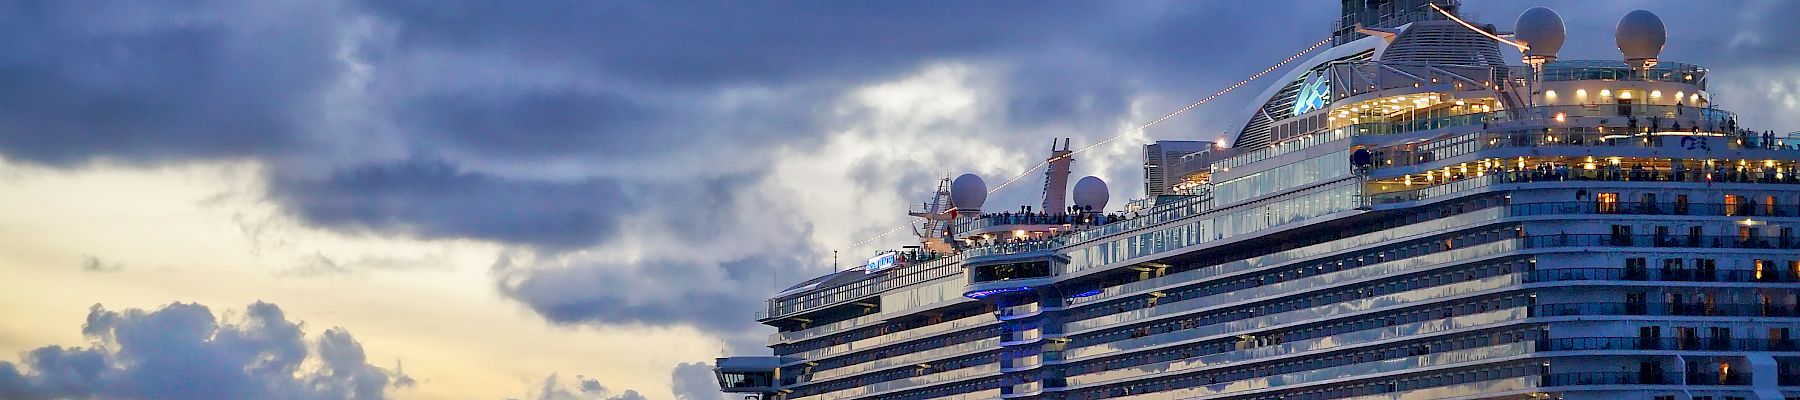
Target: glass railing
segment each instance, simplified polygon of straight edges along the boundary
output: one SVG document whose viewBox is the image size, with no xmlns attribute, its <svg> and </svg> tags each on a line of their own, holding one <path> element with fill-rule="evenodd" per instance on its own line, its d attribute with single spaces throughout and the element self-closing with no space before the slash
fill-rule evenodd
<svg viewBox="0 0 1800 400">
<path fill-rule="evenodd" d="M 967 233 L 1000 226 L 1013 225 L 1069 225 L 1069 229 L 1078 230 L 1119 221 L 1124 219 L 1123 215 L 1111 214 L 1061 214 L 1039 213 L 990 213 L 972 217 L 960 218 L 956 221 L 954 232 Z"/>
<path fill-rule="evenodd" d="M 1041 313 L 1041 306 L 1036 302 L 1029 303 L 1013 306 L 1000 308 L 996 312 L 999 318 L 1003 320 L 1034 315 Z"/>
<path fill-rule="evenodd" d="M 1496 220 L 1502 216 L 1503 210 L 1497 207 L 1465 213 L 1455 216 L 1430 220 L 1395 228 L 1328 242 L 1220 264 L 1105 288 L 1091 296 L 1070 299 L 1068 304 L 1072 306 L 1100 302 L 1124 296 L 1138 295 L 1153 290 L 1198 283 L 1206 279 L 1254 269 L 1271 268 L 1353 248 L 1383 243 L 1389 243 L 1446 229 L 1478 225 L 1484 222 Z"/>
<path fill-rule="evenodd" d="M 884 381 L 847 389 L 824 393 L 814 396 L 795 397 L 796 400 L 803 399 L 830 400 L 856 398 L 881 393 L 951 382 L 972 377 L 999 373 L 999 363 L 990 363 L 977 366 L 923 375 L 916 377 Z"/>
<path fill-rule="evenodd" d="M 1633 134 L 1626 128 L 1617 128 L 1612 132 L 1597 131 L 1592 128 L 1535 128 L 1502 132 L 1478 132 L 1437 139 L 1421 144 L 1412 144 L 1372 149 L 1371 162 L 1377 170 L 1425 164 L 1478 152 L 1510 148 L 1591 147 L 1645 148 L 1679 150 L 1783 150 L 1800 149 L 1800 139 L 1792 138 L 1765 139 L 1758 135 L 1734 135 L 1711 131 L 1695 133 L 1661 133 L 1653 135 Z"/>
<path fill-rule="evenodd" d="M 1573 338 L 1540 339 L 1538 345 L 1540 350 L 1547 351 L 1614 350 L 1684 350 L 1707 351 L 1793 351 L 1800 350 L 1800 340 L 1773 338 L 1697 338 L 1627 337 L 1577 337 Z"/>
<path fill-rule="evenodd" d="M 1446 184 L 1440 184 L 1419 189 L 1367 194 L 1367 204 L 1388 204 L 1429 199 L 1464 192 L 1498 183 L 1510 183 L 1497 175 L 1483 176 L 1454 181 Z"/>
<path fill-rule="evenodd" d="M 1221 306 L 1225 306 L 1296 294 L 1313 289 L 1339 287 L 1361 280 L 1400 275 L 1414 271 L 1429 269 L 1453 263 L 1461 263 L 1473 259 L 1510 252 L 1517 249 L 1518 243 L 1512 240 L 1477 244 L 1452 250 L 1401 259 L 1287 281 L 1234 290 L 1221 294 L 1180 301 Z M 1130 322 L 1135 319 L 1120 318 L 1118 323 Z M 1172 306 L 1181 302 L 1167 303 Z"/>
<path fill-rule="evenodd" d="M 912 282 L 926 281 L 951 275 L 961 273 L 962 269 L 958 264 L 965 256 L 961 254 L 954 255 L 931 255 L 929 261 L 911 262 L 906 265 L 884 273 L 886 277 L 873 279 L 863 279 L 837 286 L 813 289 L 792 297 L 780 299 L 772 299 L 766 302 L 764 311 L 757 312 L 757 319 L 784 317 L 836 305 L 877 294 L 882 291 L 905 285 L 908 280 L 893 278 L 910 276 L 916 274 L 924 274 L 923 279 L 917 279 Z"/>
<path fill-rule="evenodd" d="M 912 352 L 892 357 L 879 359 L 872 361 L 835 368 L 820 370 L 807 375 L 802 375 L 797 383 L 818 382 L 900 366 L 914 365 L 939 359 L 977 353 L 998 348 L 1000 338 L 987 338 L 923 351 Z"/>
<path fill-rule="evenodd" d="M 1784 184 L 1800 184 L 1800 176 L 1794 173 L 1779 172 L 1741 171 L 1734 169 L 1720 169 L 1712 171 L 1694 170 L 1635 170 L 1613 167 L 1591 169 L 1558 168 L 1553 170 L 1522 170 L 1513 168 L 1451 180 L 1447 183 L 1435 183 L 1418 189 L 1393 191 L 1366 195 L 1370 204 L 1385 204 L 1430 198 L 1467 191 L 1496 184 L 1513 183 L 1580 181 L 1648 182 L 1735 183 Z M 1428 184 L 1416 181 L 1415 186 Z"/>
<path fill-rule="evenodd" d="M 1444 332 L 1505 324 L 1527 318 L 1528 311 L 1522 307 L 1499 310 L 1450 318 L 1417 322 L 1294 341 L 1280 344 L 1186 358 L 1192 364 L 1199 367 L 1214 366 L 1264 360 L 1348 346 L 1366 345 L 1385 340 L 1404 338 L 1412 338 Z M 1173 342 L 1141 338 L 1118 342 L 1067 350 L 1066 354 L 1071 357 L 1084 359 L 1136 349 L 1178 344 Z"/>
<path fill-rule="evenodd" d="M 1305 135 L 1273 144 L 1269 147 L 1257 149 L 1250 152 L 1213 162 L 1210 167 L 1216 171 L 1230 169 L 1264 160 L 1317 145 L 1351 137 L 1353 130 L 1345 129 L 1332 129 Z"/>
<path fill-rule="evenodd" d="M 801 330 L 771 334 L 769 341 L 770 345 L 786 342 L 805 340 L 860 327 L 876 322 L 885 321 L 884 314 L 872 314 L 848 320 L 835 322 Z"/>
<path fill-rule="evenodd" d="M 918 399 L 941 400 L 990 400 L 1002 395 L 1000 388 L 979 390 L 939 397 L 926 397 L 910 395 L 899 398 L 898 400 Z"/>
<path fill-rule="evenodd" d="M 1800 277 L 1793 272 L 1775 268 L 1762 271 L 1739 269 L 1718 270 L 1643 268 L 1555 268 L 1525 272 L 1527 282 L 1586 281 L 1600 280 L 1605 281 L 1653 281 L 1676 282 L 1723 282 L 1746 283 L 1793 283 L 1800 282 Z"/>
<path fill-rule="evenodd" d="M 1004 396 L 1026 396 L 1036 394 L 1042 392 L 1043 386 L 1042 381 L 1029 381 L 1027 382 L 1006 386 L 1002 386 L 1002 390 L 1001 394 Z"/>
<path fill-rule="evenodd" d="M 1338 400 L 1407 400 L 1457 398 L 1478 395 L 1531 389 L 1540 386 L 1538 376 L 1525 376 L 1503 379 L 1430 387 L 1386 393 L 1343 398 Z"/>
<path fill-rule="evenodd" d="M 1225 302 L 1213 296 L 1160 304 L 1154 307 L 1131 310 L 1104 316 L 1069 322 L 1064 325 L 1064 332 L 1075 333 L 1127 323 L 1179 314 L 1184 314 L 1204 309 L 1223 309 L 1238 301 Z M 1420 289 L 1367 299 L 1352 300 L 1341 304 L 1350 304 L 1394 296 L 1398 299 L 1409 298 L 1402 295 L 1417 293 L 1439 293 L 1432 290 L 1458 290 L 1459 285 L 1480 285 L 1476 282 L 1499 281 L 1517 281 L 1518 275 L 1502 275 L 1481 280 Z M 1282 293 L 1269 287 L 1258 287 L 1239 291 L 1266 292 L 1265 295 Z M 1235 292 L 1225 296 L 1241 296 L 1242 294 Z M 1323 279 L 1331 276 L 1319 276 L 1311 279 Z M 1505 251 L 1484 247 L 1488 251 Z M 1449 259 L 1440 253 L 1438 258 Z M 1353 272 L 1359 269 L 1353 269 L 1346 272 Z"/>
<path fill-rule="evenodd" d="M 1125 397 L 1131 399 L 1164 399 L 1171 400 L 1210 396 L 1287 386 L 1304 385 L 1323 381 L 1360 376 L 1380 374 L 1478 362 L 1529 354 L 1533 348 L 1532 342 L 1517 342 L 1513 343 L 1417 356 L 1404 357 L 1377 361 L 1315 369 L 1299 372 L 1260 377 Z M 1078 385 L 1071 380 L 1070 386 Z"/>
<path fill-rule="evenodd" d="M 1608 214 L 1631 215 L 1665 215 L 1790 217 L 1800 216 L 1800 204 L 1732 204 L 1710 203 L 1644 202 L 1627 202 L 1604 203 L 1592 201 L 1571 202 L 1523 203 L 1507 206 L 1511 216 L 1549 215 L 1558 214 Z"/>
<path fill-rule="evenodd" d="M 1539 317 L 1602 315 L 1701 316 L 1797 317 L 1796 305 L 1773 303 L 1768 304 L 1750 303 L 1694 303 L 1682 304 L 1615 302 L 1588 302 L 1578 303 L 1539 304 L 1532 307 L 1532 316 Z"/>
<path fill-rule="evenodd" d="M 1540 377 L 1543 387 L 1605 385 L 1703 385 L 1707 386 L 1728 385 L 1750 385 L 1752 376 L 1746 372 L 1735 372 L 1727 374 L 1709 373 L 1689 373 L 1685 375 L 1675 372 L 1664 372 L 1644 371 L 1642 372 L 1588 372 L 1554 373 Z"/>
<path fill-rule="evenodd" d="M 1591 80 L 1618 81 L 1675 82 L 1698 84 L 1705 81 L 1707 69 L 1696 65 L 1673 62 L 1659 62 L 1647 69 L 1637 69 L 1617 60 L 1569 60 L 1545 63 L 1539 81 L 1568 81 Z M 1538 76 L 1529 66 L 1508 66 L 1509 76 L 1522 77 Z"/>
<path fill-rule="evenodd" d="M 1202 326 L 1149 336 L 1156 337 L 1165 342 L 1171 342 L 1226 335 L 1238 332 L 1257 330 L 1304 321 L 1342 317 L 1363 312 L 1411 305 L 1415 303 L 1434 301 L 1439 299 L 1492 290 L 1517 285 L 1521 277 L 1517 273 L 1474 280 L 1361 299 L 1356 299 L 1304 309 Z M 1091 321 L 1084 323 L 1072 323 L 1065 326 L 1067 332 L 1100 328 L 1117 322 Z M 1159 314 L 1175 314 L 1209 307 L 1205 304 L 1184 304 L 1180 309 L 1167 311 Z"/>
<path fill-rule="evenodd" d="M 1340 128 L 1355 136 L 1378 136 L 1457 127 L 1516 121 L 1533 121 L 1550 122 L 1555 115 L 1566 117 L 1656 117 L 1687 121 L 1691 124 L 1701 121 L 1710 124 L 1710 129 L 1722 128 L 1731 120 L 1736 118 L 1735 114 L 1721 110 L 1669 105 L 1630 104 L 1626 105 L 1606 104 L 1602 105 L 1566 105 L 1544 106 L 1479 113 L 1463 114 L 1443 117 L 1418 119 L 1408 121 L 1367 123 L 1348 125 Z"/>
<path fill-rule="evenodd" d="M 1024 253 L 1053 251 L 1061 246 L 1063 241 L 1060 236 L 1055 238 L 1040 239 L 990 244 L 966 249 L 961 253 L 964 258 L 970 258 Z"/>
<path fill-rule="evenodd" d="M 1623 235 L 1601 234 L 1558 234 L 1556 235 L 1539 235 L 1524 237 L 1526 248 L 1574 247 L 1638 247 L 1661 248 L 1723 248 L 1746 249 L 1800 249 L 1800 241 L 1789 238 L 1774 238 L 1758 236 L 1674 235 Z"/>
<path fill-rule="evenodd" d="M 1791 273 L 1767 271 L 1761 273 L 1751 270 L 1717 270 L 1704 272 L 1695 270 L 1638 270 L 1619 268 L 1560 268 L 1523 272 L 1524 283 L 1541 282 L 1609 280 L 1614 281 L 1696 281 L 1719 282 L 1800 282 L 1800 278 Z M 1159 334 L 1149 336 L 1073 348 L 1055 354 L 1052 360 L 1061 361 L 1077 360 L 1141 349 L 1176 344 L 1175 339 L 1168 335 Z M 1662 313 L 1653 315 L 1706 315 L 1710 313 L 1755 311 L 1758 315 L 1783 316 L 1793 313 L 1793 307 L 1775 305 L 1765 306 L 1760 304 L 1718 307 L 1709 310 L 1703 306 L 1676 306 L 1643 304 L 1637 307 L 1611 309 L 1645 315 L 1655 309 Z M 1339 343 L 1376 340 L 1398 336 L 1344 336 L 1349 335 L 1373 335 L 1386 332 L 1401 332 L 1400 335 L 1412 335 L 1431 332 L 1433 327 L 1449 329 L 1457 326 L 1442 326 L 1442 321 L 1428 321 L 1398 327 L 1333 336 L 1325 340 Z M 1538 310 L 1542 312 L 1562 312 L 1561 307 L 1549 307 Z M 1518 317 L 1523 318 L 1525 312 L 1520 309 Z M 1300 350 L 1281 350 L 1281 354 Z M 1483 317 L 1472 321 L 1489 321 Z"/>
<path fill-rule="evenodd" d="M 989 324 L 999 322 L 993 314 L 987 313 L 982 313 L 959 319 L 849 342 L 796 353 L 789 356 L 807 359 L 816 359 L 828 356 L 870 349 L 890 344 L 938 334 L 959 329 Z"/>
<path fill-rule="evenodd" d="M 1003 336 L 1003 343 L 1010 342 L 1024 342 L 1037 340 L 1041 338 L 1041 330 L 1038 326 L 1027 329 L 1006 332 Z"/>
<path fill-rule="evenodd" d="M 1042 365 L 1043 361 L 1043 355 L 1039 353 L 1026 356 L 1002 360 L 1002 368 L 1007 369 L 1023 369 L 1034 368 Z"/>
<path fill-rule="evenodd" d="M 1160 205 L 1154 208 L 1139 212 L 1140 216 L 1136 218 L 1131 218 L 1094 228 L 1080 231 L 1066 237 L 1069 244 L 1078 244 L 1130 231 L 1153 226 L 1202 214 L 1211 210 L 1211 199 L 1207 197 L 1195 197 L 1168 205 Z"/>
</svg>

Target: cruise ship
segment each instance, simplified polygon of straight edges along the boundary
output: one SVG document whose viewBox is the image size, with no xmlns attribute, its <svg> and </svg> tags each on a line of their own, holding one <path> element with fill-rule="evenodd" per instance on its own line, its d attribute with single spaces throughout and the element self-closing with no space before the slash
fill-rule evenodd
<svg viewBox="0 0 1800 400">
<path fill-rule="evenodd" d="M 1713 106 L 1706 67 L 1658 59 L 1667 37 L 1660 18 L 1645 9 L 1622 15 L 1614 37 L 1565 37 L 1561 16 L 1541 6 L 1522 13 L 1510 31 L 1460 17 L 1456 0 L 1345 0 L 1328 42 L 1278 73 L 1246 109 L 1231 140 L 1167 140 L 1145 146 L 1144 198 L 1110 205 L 1106 182 L 1090 176 L 1068 185 L 1075 154 L 1065 139 L 1050 146 L 1041 205 L 984 208 L 990 187 L 975 174 L 948 179 L 916 210 L 919 245 L 879 252 L 857 266 L 801 282 L 769 299 L 756 320 L 777 330 L 769 338 L 770 355 L 720 358 L 714 368 L 722 391 L 763 399 L 804 400 L 881 399 L 1585 399 L 1800 399 L 1800 309 L 1800 240 L 1793 231 L 1800 223 L 1800 134 L 1740 126 L 1734 113 Z M 1557 58 L 1564 40 L 1614 40 L 1621 52 L 1578 60 Z"/>
</svg>

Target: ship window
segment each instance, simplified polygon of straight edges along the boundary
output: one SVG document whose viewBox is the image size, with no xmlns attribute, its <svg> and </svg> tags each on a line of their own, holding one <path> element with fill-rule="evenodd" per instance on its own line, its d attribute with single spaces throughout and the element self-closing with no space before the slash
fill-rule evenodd
<svg viewBox="0 0 1800 400">
<path fill-rule="evenodd" d="M 1033 278 L 1050 276 L 1049 266 L 1048 262 L 1038 261 L 1037 262 L 1009 263 L 976 267 L 973 282 L 979 282 Z"/>
<path fill-rule="evenodd" d="M 1607 214 L 1616 213 L 1618 209 L 1618 205 L 1619 197 L 1618 193 L 1608 192 L 1597 193 L 1596 200 L 1599 212 Z"/>
</svg>

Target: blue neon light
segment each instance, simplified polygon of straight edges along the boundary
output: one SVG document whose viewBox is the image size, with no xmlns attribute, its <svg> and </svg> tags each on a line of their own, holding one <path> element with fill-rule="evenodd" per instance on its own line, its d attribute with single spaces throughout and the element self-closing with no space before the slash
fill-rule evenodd
<svg viewBox="0 0 1800 400">
<path fill-rule="evenodd" d="M 1075 294 L 1070 297 L 1078 298 L 1088 297 L 1100 294 L 1102 291 L 1102 289 L 1095 289 Z"/>
<path fill-rule="evenodd" d="M 1013 288 L 1007 288 L 984 290 L 967 293 L 965 296 L 972 299 L 979 299 L 993 295 L 1003 293 L 1028 291 L 1033 289 L 1029 287 L 1017 287 Z"/>
</svg>

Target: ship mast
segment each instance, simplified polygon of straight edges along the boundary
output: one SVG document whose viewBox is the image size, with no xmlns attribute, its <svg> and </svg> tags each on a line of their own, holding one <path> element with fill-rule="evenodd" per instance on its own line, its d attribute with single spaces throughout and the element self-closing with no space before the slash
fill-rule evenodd
<svg viewBox="0 0 1800 400">
<path fill-rule="evenodd" d="M 948 253 L 953 251 L 947 239 L 950 224 L 954 217 L 951 211 L 952 206 L 950 200 L 950 179 L 947 175 L 940 179 L 938 186 L 931 199 L 921 204 L 919 209 L 909 211 L 909 215 L 925 219 L 913 226 L 913 231 L 927 251 Z"/>
</svg>

